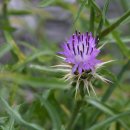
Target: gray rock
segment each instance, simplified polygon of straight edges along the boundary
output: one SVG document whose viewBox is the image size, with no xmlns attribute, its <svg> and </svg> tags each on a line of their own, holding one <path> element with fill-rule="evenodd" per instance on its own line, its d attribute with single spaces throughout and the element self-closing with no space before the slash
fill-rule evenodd
<svg viewBox="0 0 130 130">
<path fill-rule="evenodd" d="M 52 18 L 50 18 L 46 20 L 45 19 L 44 32 L 46 36 L 50 41 L 57 42 L 61 42 L 67 35 L 67 34 L 69 31 L 71 27 L 72 23 L 72 14 L 70 12 L 59 7 L 47 7 L 45 10 L 49 12 L 51 14 Z"/>
</svg>

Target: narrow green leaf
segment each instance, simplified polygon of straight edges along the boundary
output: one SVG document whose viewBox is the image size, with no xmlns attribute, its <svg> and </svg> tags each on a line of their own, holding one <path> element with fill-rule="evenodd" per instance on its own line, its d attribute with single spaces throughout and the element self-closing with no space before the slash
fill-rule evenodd
<svg viewBox="0 0 130 130">
<path fill-rule="evenodd" d="M 109 86 L 107 90 L 103 96 L 102 99 L 103 102 L 107 101 L 110 96 L 115 89 L 118 85 L 124 74 L 127 70 L 130 64 L 130 60 L 128 60 L 124 66 L 122 68 L 117 77 L 117 81 L 113 84 Z"/>
<path fill-rule="evenodd" d="M 9 31 L 7 32 L 12 32 L 16 30 L 16 29 L 10 26 L 5 24 L 1 24 L 1 23 L 0 21 L 1 26 L 0 24 L 0 30 Z"/>
<path fill-rule="evenodd" d="M 118 34 L 116 31 L 113 31 L 112 34 L 113 38 L 115 39 L 116 43 L 121 51 L 124 55 L 125 56 L 130 59 L 130 55 L 128 47 L 123 43 Z"/>
<path fill-rule="evenodd" d="M 103 103 L 93 99 L 89 98 L 88 100 L 88 98 L 86 99 L 88 103 L 89 103 L 100 110 L 107 114 L 111 116 L 115 116 L 116 115 L 114 111 L 108 106 Z M 120 119 L 118 120 L 121 125 L 127 130 L 129 130 L 129 128 L 125 122 Z"/>
<path fill-rule="evenodd" d="M 46 72 L 45 71 L 49 73 L 49 72 L 52 73 L 64 73 L 68 72 L 64 69 L 55 69 L 52 67 L 41 66 L 39 65 L 32 64 L 28 66 L 30 67 L 29 68 L 38 70 L 42 71 Z"/>
<path fill-rule="evenodd" d="M 42 128 L 39 126 L 38 126 L 35 124 L 27 122 L 24 120 L 23 119 L 16 109 L 10 107 L 8 103 L 1 97 L 0 96 L 0 100 L 3 106 L 7 112 L 10 116 L 11 117 L 18 123 L 25 126 L 35 130 L 44 130 L 44 128 Z"/>
<path fill-rule="evenodd" d="M 120 24 L 130 16 L 130 10 L 128 11 L 116 21 L 112 24 L 106 28 L 106 29 L 101 32 L 100 37 L 101 38 L 107 35 L 120 25 Z"/>
<path fill-rule="evenodd" d="M 106 0 L 103 8 L 102 15 L 100 19 L 100 20 L 96 34 L 99 35 L 105 22 L 106 18 L 106 14 L 109 6 L 110 0 Z"/>
<path fill-rule="evenodd" d="M 90 99 L 87 98 L 87 102 L 94 106 L 97 106 L 95 107 L 110 115 L 111 115 L 115 114 L 109 109 L 111 108 L 108 108 L 108 106 L 96 100 L 92 99 L 88 98 Z"/>
<path fill-rule="evenodd" d="M 27 42 L 23 41 L 19 41 L 19 45 L 21 45 L 28 49 L 32 50 L 33 52 L 37 51 L 37 47 L 36 49 L 32 44 L 30 44 Z"/>
<path fill-rule="evenodd" d="M 99 35 L 102 29 L 103 25 L 103 20 L 101 16 L 100 20 L 96 33 L 97 37 Z"/>
<path fill-rule="evenodd" d="M 128 37 L 121 37 L 119 38 L 123 41 L 122 42 L 128 45 L 130 42 L 130 38 Z M 106 42 L 107 43 L 115 44 L 115 39 L 112 38 L 107 40 L 106 39 L 101 42 L 104 43 Z"/>
<path fill-rule="evenodd" d="M 102 102 L 106 102 L 109 98 L 113 92 L 119 84 L 119 82 L 122 78 L 124 74 L 128 68 L 130 64 L 130 63 L 129 59 L 127 62 L 122 68 L 117 77 L 117 80 L 114 82 L 115 83 L 111 85 L 111 83 L 108 88 L 104 94 L 101 100 Z M 92 120 L 91 124 L 94 124 L 95 123 L 97 118 L 101 115 L 101 112 L 96 110 L 95 109 L 94 113 L 91 114 L 93 115 L 94 114 L 96 116 L 92 117 Z"/>
<path fill-rule="evenodd" d="M 32 53 L 31 55 L 26 58 L 24 62 L 27 63 L 34 60 L 35 59 L 41 56 L 43 56 L 54 55 L 54 53 L 53 52 L 48 50 L 46 51 L 41 50 L 37 50 L 37 51 Z"/>
<path fill-rule="evenodd" d="M 91 7 L 90 12 L 91 12 L 90 15 L 90 32 L 94 33 L 94 24 L 95 16 L 95 12 L 93 7 Z"/>
<path fill-rule="evenodd" d="M 101 15 L 102 15 L 102 12 L 100 8 L 94 0 L 89 0 L 89 1 L 95 10 Z"/>
<path fill-rule="evenodd" d="M 2 130 L 14 130 L 14 119 L 11 117 L 8 122 L 8 124 L 7 122 L 5 126 L 3 127 L 6 127 Z"/>
<path fill-rule="evenodd" d="M 30 55 L 31 56 L 26 57 L 24 61 L 22 62 L 18 62 L 14 67 L 13 65 L 13 70 L 19 69 L 20 68 L 21 69 L 28 63 L 40 57 L 41 56 L 45 56 L 45 57 L 49 55 L 53 55 L 54 53 L 50 51 L 45 51 L 41 50 L 43 51 L 38 50 L 34 52 Z"/>
<path fill-rule="evenodd" d="M 103 8 L 103 23 L 105 23 L 106 18 L 106 14 L 109 6 L 110 0 L 106 0 Z"/>
<path fill-rule="evenodd" d="M 8 13 L 10 15 L 18 15 L 19 16 L 23 15 L 27 15 L 31 14 L 31 11 L 25 10 L 9 10 Z"/>
<path fill-rule="evenodd" d="M 0 58 L 4 56 L 4 55 L 12 49 L 12 46 L 9 44 L 4 44 L 0 46 Z"/>
<path fill-rule="evenodd" d="M 111 123 L 116 121 L 125 116 L 130 116 L 130 111 L 126 111 L 128 112 L 125 112 L 118 114 L 103 121 L 94 125 L 90 128 L 85 129 L 88 130 L 95 130 L 103 127 L 104 126 L 112 124 Z"/>
<path fill-rule="evenodd" d="M 7 43 L 11 45 L 13 47 L 13 51 L 16 56 L 18 57 L 19 61 L 23 61 L 25 58 L 24 54 L 22 53 L 17 45 L 13 39 L 10 33 L 6 31 L 4 31 L 4 33 Z"/>
<path fill-rule="evenodd" d="M 42 107 L 43 105 L 45 107 L 47 111 L 50 116 L 51 120 L 52 120 L 53 130 L 61 130 L 61 123 L 60 118 L 56 109 L 49 101 L 43 98 L 41 100 Z"/>
<path fill-rule="evenodd" d="M 39 6 L 41 7 L 45 7 L 50 5 L 54 2 L 56 1 L 54 0 L 42 0 L 42 2 L 40 2 Z"/>
<path fill-rule="evenodd" d="M 125 56 L 130 59 L 130 55 L 128 47 L 123 43 L 117 32 L 118 31 L 112 31 L 113 40 L 114 38 L 116 42 L 116 43 L 121 51 L 124 55 Z M 108 20 L 106 20 L 107 25 L 110 25 Z"/>
<path fill-rule="evenodd" d="M 57 78 L 53 78 L 49 77 L 50 78 L 43 77 L 45 78 L 41 77 L 35 77 L 27 75 L 25 75 L 14 73 L 5 72 L 1 72 L 0 75 L 0 80 L 3 81 L 11 81 L 18 84 L 23 85 L 29 85 L 31 87 L 37 87 L 52 88 L 58 88 L 63 89 L 67 88 L 67 83 L 66 83 L 61 80 Z"/>
<path fill-rule="evenodd" d="M 75 19 L 73 23 L 74 26 L 79 17 L 83 9 L 88 1 L 89 0 L 83 0 L 83 1 L 78 11 Z"/>
</svg>

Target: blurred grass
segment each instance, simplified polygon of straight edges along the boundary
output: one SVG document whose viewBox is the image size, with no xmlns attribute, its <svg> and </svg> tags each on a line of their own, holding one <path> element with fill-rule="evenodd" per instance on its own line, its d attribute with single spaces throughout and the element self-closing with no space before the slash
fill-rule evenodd
<svg viewBox="0 0 130 130">
<path fill-rule="evenodd" d="M 0 105 L 1 103 L 0 112 L 0 130 L 44 130 L 109 130 L 107 129 L 116 130 L 129 130 L 130 126 L 129 118 L 130 112 L 129 108 L 130 104 L 129 99 L 129 92 L 130 88 L 129 75 L 123 76 L 129 72 L 130 64 L 130 48 L 129 44 L 130 40 L 129 36 L 130 32 L 128 28 L 130 20 L 129 1 L 125 0 L 118 1 L 123 9 L 124 13 L 116 18 L 109 18 L 108 14 L 110 10 L 110 5 L 115 2 L 111 0 L 102 1 L 104 6 L 102 6 L 94 0 L 78 0 L 73 4 L 57 0 L 43 0 L 34 4 L 30 1 L 26 0 L 22 1 L 24 3 L 25 9 L 10 9 L 9 6 L 11 1 L 6 0 L 1 2 L 0 27 L 0 56 L 1 60 L 0 65 Z M 68 11 L 70 13 L 73 20 L 71 21 L 73 25 L 68 32 L 68 33 L 72 32 L 75 28 L 82 31 L 91 31 L 94 35 L 98 35 L 100 39 L 99 45 L 100 45 L 106 42 L 110 46 L 104 46 L 101 57 L 100 58 L 104 60 L 110 59 L 116 59 L 116 63 L 107 66 L 108 70 L 102 70 L 102 73 L 113 81 L 113 83 L 107 84 L 102 83 L 99 81 L 94 82 L 97 93 L 97 97 L 91 97 L 85 96 L 85 101 L 82 106 L 78 105 L 79 110 L 75 112 L 75 121 L 71 124 L 72 118 L 71 116 L 75 107 L 74 91 L 74 87 L 70 88 L 69 84 L 61 79 L 65 73 L 64 70 L 57 70 L 51 66 L 59 64 L 60 60 L 56 57 L 56 53 L 59 49 L 59 44 L 54 42 L 51 38 L 46 38 L 46 33 L 43 26 L 45 26 L 47 21 L 51 20 L 54 22 L 59 20 L 54 18 L 50 12 L 46 11 L 46 8 L 56 6 Z M 27 25 L 21 24 L 22 29 L 12 26 L 12 25 L 16 24 L 20 25 L 20 23 L 11 23 L 11 18 L 15 18 L 16 22 L 18 18 L 25 19 L 30 16 L 35 17 L 37 25 L 32 29 L 28 26 L 32 23 L 28 20 Z M 23 36 L 28 34 L 29 32 L 32 38 L 20 38 Z M 11 52 L 11 58 L 8 57 L 9 52 Z M 128 30 L 124 32 L 124 27 Z M 68 128 L 68 124 L 73 127 Z M 3 62 L 3 60 L 7 60 L 8 62 Z M 67 35 L 63 37 L 66 38 Z M 111 50 L 112 47 L 114 51 Z"/>
</svg>

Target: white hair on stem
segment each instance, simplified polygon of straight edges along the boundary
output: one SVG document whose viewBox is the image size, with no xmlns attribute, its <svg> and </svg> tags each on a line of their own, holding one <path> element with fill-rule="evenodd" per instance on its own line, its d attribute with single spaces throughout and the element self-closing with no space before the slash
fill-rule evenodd
<svg viewBox="0 0 130 130">
<path fill-rule="evenodd" d="M 76 75 L 72 73 L 72 65 L 63 63 L 64 64 L 61 64 L 53 66 L 52 67 L 59 71 L 65 72 L 67 73 L 62 79 L 62 80 L 67 81 L 69 81 L 69 84 L 67 84 L 71 87 L 72 84 L 77 77 L 77 79 L 75 89 L 75 99 L 77 96 L 77 94 L 79 90 L 80 81 L 82 80 L 84 84 L 84 92 L 85 90 L 86 89 L 89 96 L 91 95 L 90 92 L 91 89 L 94 94 L 96 97 L 96 93 L 93 86 L 91 81 L 89 79 L 89 81 L 86 79 L 81 79 L 82 74 L 83 74 L 86 72 L 84 72 L 81 74 L 78 74 Z M 88 75 L 92 75 L 91 79 L 92 78 L 94 78 L 99 79 L 106 83 L 111 82 L 111 81 L 102 76 L 97 73 L 97 71 L 105 65 L 106 64 L 114 61 L 116 60 L 111 60 L 109 61 L 103 62 L 96 65 L 95 67 L 95 71 L 90 73 L 88 73 Z M 60 56 L 57 56 L 63 59 L 64 61 L 65 59 L 65 58 Z"/>
<path fill-rule="evenodd" d="M 63 60 L 65 60 L 65 57 L 64 57 L 57 55 L 56 56 Z"/>
<path fill-rule="evenodd" d="M 92 90 L 96 97 L 96 93 L 93 86 L 91 82 L 89 82 L 89 86 L 90 86 Z"/>
<path fill-rule="evenodd" d="M 87 90 L 89 97 L 90 95 L 89 85 L 87 80 L 82 80 L 84 81 L 84 85 Z"/>
<path fill-rule="evenodd" d="M 60 64 L 58 65 L 50 66 L 55 68 L 59 67 L 68 68 L 72 68 L 72 66 L 70 65 L 64 64 Z"/>
<path fill-rule="evenodd" d="M 101 50 L 107 43 L 107 42 L 103 44 L 97 49 Z"/>
<path fill-rule="evenodd" d="M 106 64 L 114 61 L 116 60 L 112 60 L 108 61 L 97 64 L 95 68 L 98 69 L 99 69 L 105 65 Z"/>
<path fill-rule="evenodd" d="M 101 80 L 106 83 L 111 82 L 111 81 L 105 78 L 97 73 L 96 74 L 95 72 L 94 77 Z"/>
<path fill-rule="evenodd" d="M 76 99 L 77 93 L 79 89 L 80 80 L 79 82 L 79 80 L 81 76 L 80 74 L 77 80 L 76 85 L 75 95 L 75 99 Z"/>
</svg>

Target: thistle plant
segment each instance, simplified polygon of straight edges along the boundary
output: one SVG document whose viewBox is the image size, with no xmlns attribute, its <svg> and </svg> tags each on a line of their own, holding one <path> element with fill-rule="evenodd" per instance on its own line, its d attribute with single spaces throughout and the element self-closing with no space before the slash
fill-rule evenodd
<svg viewBox="0 0 130 130">
<path fill-rule="evenodd" d="M 84 88 L 84 90 L 88 90 L 87 91 L 90 96 L 90 89 L 92 90 L 95 95 L 96 95 L 92 83 L 93 79 L 99 79 L 105 82 L 110 80 L 105 78 L 98 73 L 100 69 L 102 66 L 111 61 L 104 62 L 100 60 L 97 59 L 97 57 L 100 52 L 100 49 L 103 47 L 98 47 L 99 38 L 98 37 L 94 37 L 91 32 L 81 33 L 77 31 L 75 31 L 75 32 L 67 41 L 62 44 L 62 49 L 64 49 L 60 52 L 58 52 L 60 58 L 63 59 L 63 63 L 60 65 L 56 65 L 56 67 L 61 67 L 61 68 L 66 70 L 67 74 L 64 77 L 64 79 L 70 81 L 70 83 L 76 81 L 76 95 L 79 88 L 80 84 L 83 80 Z"/>
<path fill-rule="evenodd" d="M 130 0 L 60 0 L 0 0 L 0 130 L 130 130 L 130 56 Z M 77 28 L 80 30 L 84 30 L 84 32 L 75 31 L 68 39 L 61 44 L 61 48 L 58 53 L 59 61 L 55 60 L 57 58 L 55 54 L 59 48 L 59 42 L 66 37 L 68 31 L 72 29 Z M 107 61 L 111 59 L 117 59 L 107 70 L 104 68 L 105 64 L 114 60 Z M 106 82 L 110 82 L 107 78 L 111 79 L 112 83 L 101 83 L 101 81 Z M 49 67 L 55 64 L 55 68 Z M 105 54 L 101 53 L 102 49 Z M 99 91 L 96 90 L 97 86 Z M 62 78 L 65 80 L 60 80 Z"/>
</svg>

